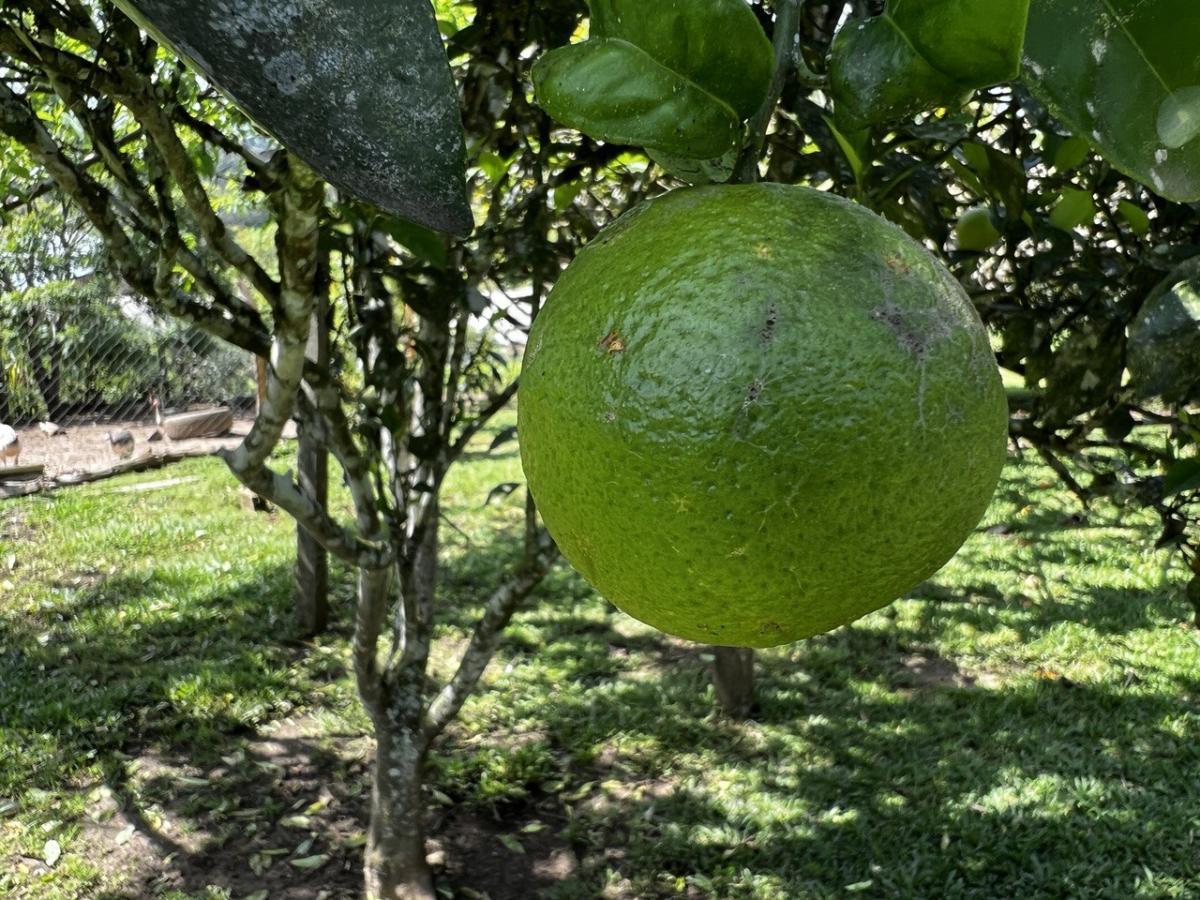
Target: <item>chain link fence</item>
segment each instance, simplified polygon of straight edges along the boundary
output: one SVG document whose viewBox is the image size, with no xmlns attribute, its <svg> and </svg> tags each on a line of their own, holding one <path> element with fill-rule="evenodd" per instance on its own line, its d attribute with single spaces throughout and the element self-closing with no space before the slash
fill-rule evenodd
<svg viewBox="0 0 1200 900">
<path fill-rule="evenodd" d="M 200 452 L 229 444 L 245 431 L 254 410 L 256 381 L 254 358 L 185 325 L 155 316 L 141 300 L 101 278 L 50 283 L 0 297 L 0 421 L 16 430 L 21 446 L 20 465 L 43 466 L 46 478 L 110 469 L 116 462 L 153 455 Z M 233 422 L 226 434 L 183 438 L 160 426 L 156 411 L 170 422 L 186 413 L 220 407 L 231 410 Z"/>
</svg>

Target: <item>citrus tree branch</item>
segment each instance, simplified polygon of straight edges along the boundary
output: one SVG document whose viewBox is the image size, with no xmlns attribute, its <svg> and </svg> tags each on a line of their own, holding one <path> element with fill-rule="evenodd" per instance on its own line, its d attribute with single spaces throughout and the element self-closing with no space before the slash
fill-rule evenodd
<svg viewBox="0 0 1200 900">
<path fill-rule="evenodd" d="M 473 691 L 495 652 L 504 629 L 521 603 L 541 582 L 558 557 L 558 550 L 546 536 L 538 550 L 516 573 L 490 596 L 454 674 L 431 702 L 422 722 L 422 738 L 427 743 L 434 739 L 457 715 L 466 699 Z"/>
<path fill-rule="evenodd" d="M 766 99 L 747 127 L 747 142 L 738 160 L 732 181 L 739 183 L 751 183 L 758 179 L 758 166 L 765 144 L 767 131 L 789 75 L 793 70 L 798 53 L 797 45 L 799 38 L 802 10 L 805 0 L 776 0 L 776 18 L 773 38 L 776 60 L 774 76 Z"/>
</svg>

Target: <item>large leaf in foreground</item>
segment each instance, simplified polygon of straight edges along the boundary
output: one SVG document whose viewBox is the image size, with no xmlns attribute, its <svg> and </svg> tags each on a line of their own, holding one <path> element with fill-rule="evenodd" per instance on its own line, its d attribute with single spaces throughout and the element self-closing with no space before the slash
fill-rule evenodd
<svg viewBox="0 0 1200 900">
<path fill-rule="evenodd" d="M 427 0 L 293 0 L 281 3 L 250 2 L 224 3 L 217 0 L 118 0 L 120 6 L 144 27 L 175 48 L 252 117 L 337 187 L 412 221 L 444 231 L 466 234 L 473 225 L 465 189 L 465 152 L 457 94 L 432 7 Z"/>
<path fill-rule="evenodd" d="M 852 130 L 871 124 L 903 117 L 938 105 L 956 105 L 974 90 L 1015 78 L 1019 72 L 1029 0 L 892 0 L 883 14 L 864 22 L 848 24 L 839 34 L 832 49 L 831 78 L 838 122 Z"/>
<path fill-rule="evenodd" d="M 1037 0 L 1031 5 L 1023 78 L 1037 97 L 1047 104 L 1053 113 L 1120 169 L 1169 199 L 1186 202 L 1200 199 L 1200 9 L 1193 0 Z"/>
</svg>

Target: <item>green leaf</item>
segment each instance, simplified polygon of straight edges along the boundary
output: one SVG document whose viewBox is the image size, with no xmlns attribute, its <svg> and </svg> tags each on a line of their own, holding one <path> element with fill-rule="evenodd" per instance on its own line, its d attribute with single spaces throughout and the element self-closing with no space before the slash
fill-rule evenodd
<svg viewBox="0 0 1200 900">
<path fill-rule="evenodd" d="M 1118 204 L 1119 215 L 1125 220 L 1135 235 L 1144 236 L 1150 231 L 1150 220 L 1146 211 L 1136 204 L 1128 200 L 1121 200 Z"/>
<path fill-rule="evenodd" d="M 300 869 L 311 870 L 319 868 L 325 864 L 330 858 L 329 854 L 318 854 L 298 859 L 289 860 L 291 865 Z"/>
<path fill-rule="evenodd" d="M 1163 498 L 1169 497 L 1182 492 L 1200 489 L 1200 459 L 1190 458 L 1175 462 L 1165 475 L 1163 483 Z"/>
<path fill-rule="evenodd" d="M 1184 202 L 1200 200 L 1200 25 L 1194 0 L 1038 0 L 1032 5 L 1026 44 L 1023 79 L 1038 98 L 1076 134 L 1088 140 L 1114 166 L 1169 199 Z"/>
<path fill-rule="evenodd" d="M 910 115 L 932 107 L 960 105 L 973 90 L 1013 79 L 1018 75 L 1030 0 L 892 0 L 883 14 L 864 22 L 852 22 L 842 29 L 833 43 L 830 71 L 836 116 L 845 127 L 853 129 Z"/>
<path fill-rule="evenodd" d="M 506 834 L 499 834 L 497 838 L 506 848 L 515 853 L 523 855 L 527 852 L 521 843 L 513 836 Z"/>
<path fill-rule="evenodd" d="M 1092 222 L 1097 214 L 1097 210 L 1091 191 L 1068 187 L 1062 190 L 1059 200 L 1051 212 L 1049 220 L 1054 227 L 1067 231 Z"/>
<path fill-rule="evenodd" d="M 647 151 L 652 160 L 674 177 L 691 184 L 716 184 L 728 182 L 732 176 L 737 163 L 738 153 L 737 148 L 732 148 L 725 155 L 714 159 L 692 159 L 652 150 Z"/>
<path fill-rule="evenodd" d="M 1090 153 L 1090 146 L 1087 141 L 1076 136 L 1068 138 L 1059 144 L 1053 155 L 1053 164 L 1055 169 L 1061 173 L 1071 172 L 1083 164 L 1087 159 Z"/>
<path fill-rule="evenodd" d="M 865 182 L 865 176 L 869 165 L 870 147 L 870 130 L 861 130 L 844 133 L 830 117 L 824 117 L 830 131 L 849 164 L 857 186 L 861 189 Z"/>
<path fill-rule="evenodd" d="M 758 111 L 768 95 L 775 64 L 773 48 L 749 7 L 741 0 L 590 0 L 592 37 L 620 39 L 634 44 L 649 56 L 731 107 L 741 120 L 747 120 Z"/>
<path fill-rule="evenodd" d="M 499 184 L 508 174 L 514 157 L 504 158 L 490 151 L 482 151 L 476 163 L 487 179 L 495 184 Z"/>
<path fill-rule="evenodd" d="M 556 186 L 553 192 L 553 205 L 556 210 L 563 210 L 571 207 L 576 199 L 586 188 L 586 183 L 580 179 Z"/>
<path fill-rule="evenodd" d="M 405 218 L 439 230 L 466 234 L 473 224 L 465 186 L 465 151 L 457 92 L 434 12 L 429 0 L 293 0 L 281 4 L 235 3 L 222 6 L 191 0 L 118 0 L 118 5 L 140 25 L 179 51 L 210 81 L 222 89 L 254 119 L 339 188 Z"/>
<path fill-rule="evenodd" d="M 690 158 L 721 157 L 736 144 L 740 125 L 731 107 L 659 63 L 630 43 L 613 39 L 593 39 L 581 44 L 560 48 L 544 55 L 533 68 L 533 79 L 538 102 L 551 117 L 594 138 L 617 144 L 633 145 Z"/>
<path fill-rule="evenodd" d="M 741 0 L 667 0 L 651 4 L 635 0 L 592 0 L 591 36 L 586 42 L 551 51 L 538 60 L 532 74 L 537 102 L 554 118 L 599 140 L 642 147 L 669 156 L 706 160 L 722 157 L 737 146 L 741 121 L 753 115 L 768 95 L 774 64 L 774 51 L 749 7 Z"/>
<path fill-rule="evenodd" d="M 1130 329 L 1128 366 L 1135 394 L 1140 398 L 1160 397 L 1169 402 L 1183 402 L 1195 397 L 1200 379 L 1200 277 L 1190 280 L 1182 280 L 1154 292 L 1143 305 Z"/>
<path fill-rule="evenodd" d="M 439 269 L 445 269 L 449 263 L 448 251 L 444 240 L 440 234 L 428 228 L 400 219 L 391 218 L 383 221 L 382 228 L 394 239 L 417 257 Z"/>
</svg>

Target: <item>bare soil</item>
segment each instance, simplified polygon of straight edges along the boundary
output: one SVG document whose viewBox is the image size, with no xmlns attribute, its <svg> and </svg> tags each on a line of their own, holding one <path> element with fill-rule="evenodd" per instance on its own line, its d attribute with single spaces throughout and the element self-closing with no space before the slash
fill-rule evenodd
<svg viewBox="0 0 1200 900">
<path fill-rule="evenodd" d="M 61 423 L 68 433 L 51 438 L 35 426 L 17 430 L 22 449 L 20 461 L 22 466 L 41 464 L 45 466 L 44 476 L 52 480 L 64 474 L 96 471 L 108 468 L 120 461 L 104 437 L 107 432 L 126 430 L 133 435 L 136 444 L 131 459 L 163 456 L 167 453 L 191 452 L 213 452 L 235 446 L 249 430 L 253 418 L 246 417 L 235 420 L 231 433 L 223 437 L 172 441 L 166 438 L 152 443 L 148 439 L 157 429 L 153 420 L 132 420 L 96 422 Z M 0 464 L 0 480 L 4 467 Z"/>
<path fill-rule="evenodd" d="M 117 776 L 90 788 L 91 808 L 71 850 L 105 873 L 105 881 L 124 885 L 97 894 L 103 900 L 151 900 L 173 890 L 192 896 L 216 889 L 239 899 L 265 890 L 270 900 L 357 900 L 362 894 L 363 830 L 367 822 L 372 756 L 371 740 L 362 735 L 325 733 L 318 721 L 300 715 L 251 734 L 212 764 L 198 764 L 180 752 L 146 752 L 133 757 Z M 531 803 L 494 820 L 476 811 L 431 807 L 429 852 L 439 886 L 456 897 L 492 900 L 529 900 L 576 875 L 581 863 L 559 832 L 565 823 L 552 800 L 541 810 Z M 0 861 L 45 870 L 42 860 L 24 857 Z M 521 853 L 508 844 L 519 838 Z"/>
</svg>

